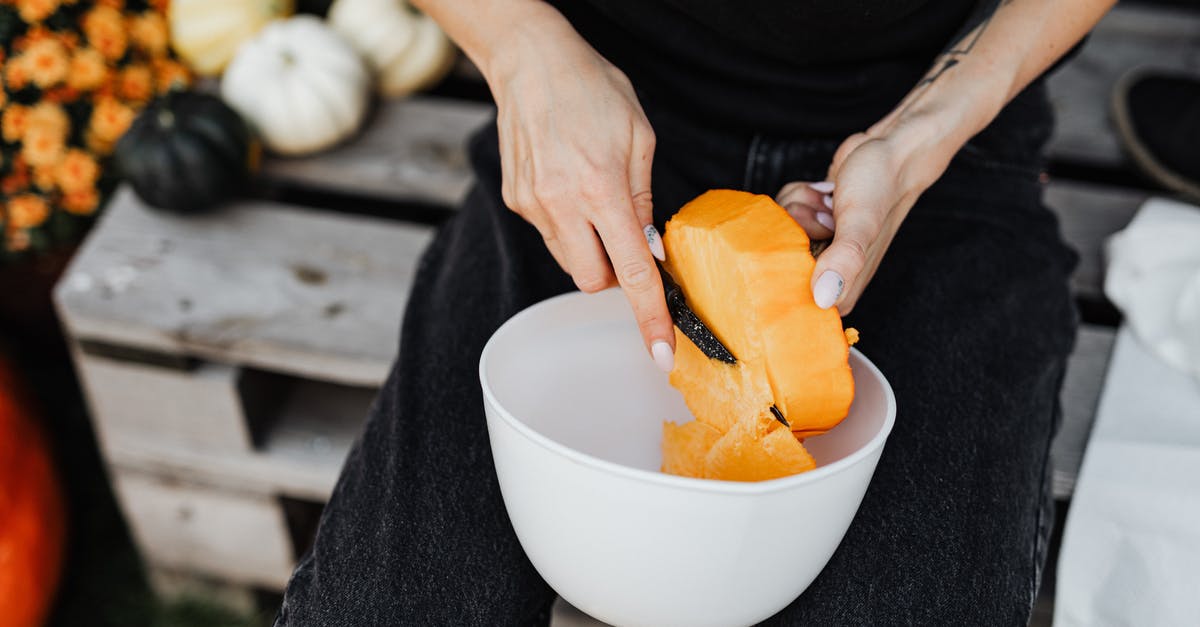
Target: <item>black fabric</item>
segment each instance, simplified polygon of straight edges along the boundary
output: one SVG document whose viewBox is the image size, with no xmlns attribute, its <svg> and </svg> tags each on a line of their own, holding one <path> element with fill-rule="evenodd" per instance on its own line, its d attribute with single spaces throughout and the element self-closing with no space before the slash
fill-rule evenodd
<svg viewBox="0 0 1200 627">
<path fill-rule="evenodd" d="M 774 625 L 1025 625 L 1036 594 L 1050 523 L 1048 451 L 1057 423 L 1057 396 L 1076 321 L 1067 283 L 1075 258 L 1061 241 L 1054 216 L 1041 205 L 1039 150 L 1049 133 L 1048 104 L 1037 90 L 957 156 L 946 175 L 918 201 L 848 323 L 862 331 L 861 349 L 891 381 L 899 407 L 896 425 L 852 527 L 825 570 L 799 599 L 767 623 Z M 322 517 L 315 544 L 292 575 L 276 623 L 278 627 L 329 625 L 544 625 L 554 594 L 526 558 L 506 516 L 490 452 L 476 367 L 484 342 L 499 325 L 526 306 L 573 288 L 570 280 L 554 263 L 534 229 L 504 207 L 500 195 L 500 166 L 495 128 L 489 126 L 471 141 L 471 162 L 478 181 L 458 215 L 441 229 L 420 263 L 402 331 L 400 355 L 366 422 Z M 675 208 L 708 188 L 728 187 L 773 194 L 787 180 L 820 178 L 839 142 L 723 132 L 694 125 L 674 112 L 652 107 L 646 111 L 659 139 L 654 164 L 655 217 L 660 226 Z"/>
<path fill-rule="evenodd" d="M 688 114 L 704 125 L 791 135 L 841 137 L 862 130 L 885 115 L 927 71 L 936 55 L 989 12 L 996 0 L 900 0 L 885 2 L 866 0 L 810 0 L 805 2 L 706 0 L 554 0 L 555 5 L 599 52 L 627 73 L 635 86 L 649 97 Z"/>
<path fill-rule="evenodd" d="M 1125 95 L 1130 121 L 1138 140 L 1160 165 L 1200 186 L 1200 78 L 1150 74 L 1133 83 Z"/>
</svg>

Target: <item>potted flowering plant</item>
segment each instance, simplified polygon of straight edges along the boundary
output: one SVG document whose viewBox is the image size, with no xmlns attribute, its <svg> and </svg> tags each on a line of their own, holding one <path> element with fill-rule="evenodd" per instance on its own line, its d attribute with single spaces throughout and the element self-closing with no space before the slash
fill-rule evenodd
<svg viewBox="0 0 1200 627">
<path fill-rule="evenodd" d="M 165 0 L 0 0 L 0 159 L 0 263 L 68 247 L 76 242 L 115 183 L 115 173 L 107 166 L 114 147 L 138 111 L 151 97 L 190 81 L 188 69 L 169 54 Z"/>
</svg>

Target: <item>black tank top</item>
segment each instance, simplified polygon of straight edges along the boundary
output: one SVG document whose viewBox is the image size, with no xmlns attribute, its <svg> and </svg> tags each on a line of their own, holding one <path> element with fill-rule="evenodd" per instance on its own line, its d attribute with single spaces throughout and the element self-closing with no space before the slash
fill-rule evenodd
<svg viewBox="0 0 1200 627">
<path fill-rule="evenodd" d="M 835 138 L 863 130 L 889 112 L 920 79 L 937 55 L 970 25 L 994 0 L 821 0 L 552 0 L 586 40 L 627 74 L 648 106 L 666 106 L 693 117 L 701 124 L 737 130 Z"/>
</svg>

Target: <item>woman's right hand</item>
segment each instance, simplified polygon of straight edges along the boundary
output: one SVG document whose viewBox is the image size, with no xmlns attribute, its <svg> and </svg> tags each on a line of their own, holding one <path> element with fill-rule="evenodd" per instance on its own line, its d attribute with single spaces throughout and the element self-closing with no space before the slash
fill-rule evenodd
<svg viewBox="0 0 1200 627">
<path fill-rule="evenodd" d="M 674 333 L 653 255 L 663 259 L 663 249 L 652 219 L 651 170 L 656 138 L 628 79 L 581 38 L 563 16 L 544 3 L 513 2 L 491 44 L 477 61 L 487 80 L 497 105 L 504 203 L 538 229 L 552 255 L 583 292 L 594 292 L 619 284 L 631 304 L 648 350 L 662 369 L 672 369 Z"/>
</svg>

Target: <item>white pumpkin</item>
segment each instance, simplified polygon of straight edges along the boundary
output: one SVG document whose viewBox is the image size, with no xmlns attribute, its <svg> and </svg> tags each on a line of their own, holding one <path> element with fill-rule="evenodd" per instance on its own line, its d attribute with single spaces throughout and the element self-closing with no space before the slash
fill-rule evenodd
<svg viewBox="0 0 1200 627">
<path fill-rule="evenodd" d="M 291 15 L 293 8 L 293 0 L 172 0 L 167 11 L 172 47 L 199 75 L 218 75 L 233 57 L 241 44 L 252 37 L 271 20 Z"/>
<path fill-rule="evenodd" d="M 269 149 L 280 154 L 302 154 L 321 150 L 343 140 L 358 129 L 366 113 L 371 83 L 369 70 L 353 48 L 319 19 L 308 14 L 269 23 L 256 37 L 244 43 L 225 71 L 221 87 L 223 99 L 254 126 Z"/>
<path fill-rule="evenodd" d="M 444 77 L 452 67 L 457 55 L 457 50 L 449 39 L 432 19 L 416 10 L 405 0 L 336 0 L 330 9 L 328 16 L 329 23 L 366 58 L 376 73 L 379 89 L 386 96 L 399 97 L 429 87 Z"/>
</svg>

